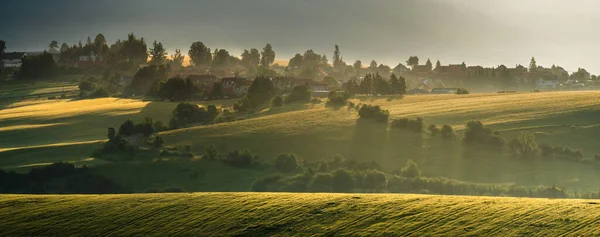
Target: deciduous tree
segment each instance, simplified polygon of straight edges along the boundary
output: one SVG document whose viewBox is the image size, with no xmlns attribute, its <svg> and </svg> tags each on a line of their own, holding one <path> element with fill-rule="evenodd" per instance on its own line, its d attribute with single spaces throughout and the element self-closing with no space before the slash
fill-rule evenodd
<svg viewBox="0 0 600 237">
<path fill-rule="evenodd" d="M 198 41 L 199 42 L 194 42 L 191 46 L 189 52 L 188 50 L 188 55 L 190 59 L 191 64 L 197 67 L 207 66 L 211 64 L 212 60 L 212 56 L 210 50 L 210 48 L 206 47 L 203 43 Z"/>
</svg>

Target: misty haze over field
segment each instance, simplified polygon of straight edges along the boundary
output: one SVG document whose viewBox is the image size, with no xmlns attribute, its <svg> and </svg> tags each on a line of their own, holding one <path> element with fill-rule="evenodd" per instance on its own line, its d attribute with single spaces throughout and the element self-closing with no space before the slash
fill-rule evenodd
<svg viewBox="0 0 600 237">
<path fill-rule="evenodd" d="M 109 42 L 125 38 L 131 31 L 149 41 L 158 40 L 171 52 L 178 47 L 186 54 L 192 41 L 202 41 L 212 48 L 225 48 L 238 56 L 244 48 L 261 47 L 267 42 L 272 44 L 279 60 L 285 60 L 310 48 L 331 58 L 334 44 L 341 46 L 343 58 L 348 62 L 358 59 L 368 62 L 373 59 L 394 66 L 412 54 L 424 59 L 439 60 L 444 64 L 465 62 L 470 65 L 496 66 L 502 64 L 513 66 L 517 64 L 527 65 L 533 55 L 540 65 L 549 66 L 554 63 L 572 71 L 582 66 L 592 73 L 600 73 L 600 48 L 595 44 L 600 36 L 595 30 L 600 21 L 600 1 L 544 1 L 540 0 L 520 1 L 467 1 L 453 0 L 449 1 L 343 0 L 304 0 L 300 1 L 280 0 L 258 0 L 252 1 L 232 0 L 196 1 L 188 0 L 166 1 L 153 0 L 109 1 L 49 1 L 35 0 L 29 1 L 7 0 L 2 2 L 3 8 L 0 18 L 0 36 L 7 41 L 7 52 L 45 50 L 51 40 L 72 44 L 98 33 L 104 34 Z"/>
</svg>

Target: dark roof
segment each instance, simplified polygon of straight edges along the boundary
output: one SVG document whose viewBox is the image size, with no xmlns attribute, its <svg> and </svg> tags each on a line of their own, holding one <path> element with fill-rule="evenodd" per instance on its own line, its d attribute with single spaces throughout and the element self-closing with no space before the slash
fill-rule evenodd
<svg viewBox="0 0 600 237">
<path fill-rule="evenodd" d="M 202 74 L 200 75 L 189 75 L 187 78 L 194 81 L 215 81 L 219 79 L 220 78 L 216 76 L 211 74 Z"/>
<path fill-rule="evenodd" d="M 23 52 L 13 52 L 11 53 L 5 53 L 3 54 L 1 59 L 12 60 L 16 59 L 20 59 L 27 55 Z"/>
</svg>

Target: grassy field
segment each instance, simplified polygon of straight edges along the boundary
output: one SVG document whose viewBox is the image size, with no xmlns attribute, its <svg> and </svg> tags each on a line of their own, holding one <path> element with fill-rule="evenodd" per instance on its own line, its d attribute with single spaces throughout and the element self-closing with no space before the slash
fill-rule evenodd
<svg viewBox="0 0 600 237">
<path fill-rule="evenodd" d="M 148 116 L 167 124 L 177 103 L 143 101 L 130 99 L 105 98 L 89 100 L 30 100 L 17 103 L 11 108 L 0 110 L 0 158 L 0 167 L 13 167 L 36 164 L 40 161 L 47 162 L 60 160 L 75 161 L 87 159 L 91 153 L 89 147 L 106 139 L 107 127 L 117 127 L 128 119 L 138 122 Z M 211 101 L 220 105 L 231 103 L 228 101 Z"/>
<path fill-rule="evenodd" d="M 205 146 L 214 142 L 221 152 L 248 148 L 259 153 L 261 161 L 271 162 L 278 153 L 294 152 L 310 163 L 329 158 L 338 153 L 349 159 L 378 162 L 388 172 L 403 166 L 409 158 L 415 160 L 426 176 L 439 176 L 480 183 L 512 183 L 529 186 L 554 185 L 577 191 L 597 191 L 600 186 L 600 173 L 595 165 L 583 164 L 566 161 L 525 161 L 501 156 L 497 152 L 472 150 L 462 146 L 460 139 L 446 140 L 424 134 L 414 134 L 392 130 L 385 125 L 369 123 L 357 123 L 357 112 L 346 108 L 336 109 L 328 108 L 321 104 L 287 105 L 283 108 L 262 111 L 240 121 L 161 132 L 168 145 L 181 147 L 189 143 L 196 154 L 201 155 Z M 128 99 L 105 98 L 90 100 L 45 100 L 23 101 L 13 108 L 0 110 L 0 168 L 12 169 L 45 164 L 56 161 L 68 161 L 94 165 L 120 180 L 137 180 L 141 171 L 131 173 L 131 169 L 114 167 L 123 165 L 110 164 L 88 157 L 105 137 L 107 127 L 117 127 L 128 118 L 138 122 L 147 116 L 167 123 L 177 103 L 144 101 Z M 480 120 L 509 139 L 522 132 L 535 133 L 539 143 L 564 145 L 583 150 L 586 157 L 593 157 L 600 149 L 600 92 L 589 91 L 585 92 L 552 92 L 505 94 L 437 95 L 408 96 L 399 100 L 363 98 L 352 100 L 356 103 L 380 105 L 391 112 L 391 118 L 423 116 L 426 124 L 450 124 L 460 131 L 468 120 Z M 133 187 L 137 190 L 170 183 L 158 180 L 154 183 L 145 183 L 146 187 Z M 196 182 L 184 183 L 192 191 L 204 191 Z M 234 100 L 204 102 L 230 107 Z M 176 168 L 165 177 L 179 176 Z M 110 170 L 122 170 L 121 174 Z"/>
<path fill-rule="evenodd" d="M 183 194 L 99 195 L 0 195 L 0 234 L 10 236 L 102 236 L 106 235 L 125 236 L 335 236 L 590 236 L 599 234 L 600 206 L 596 201 L 451 196 L 364 194 L 303 194 L 269 193 L 191 193 Z"/>
</svg>

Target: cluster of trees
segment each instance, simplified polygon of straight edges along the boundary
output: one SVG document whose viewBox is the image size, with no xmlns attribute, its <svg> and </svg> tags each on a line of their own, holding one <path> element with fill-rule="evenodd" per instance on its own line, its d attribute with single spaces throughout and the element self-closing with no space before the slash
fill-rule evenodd
<svg viewBox="0 0 600 237">
<path fill-rule="evenodd" d="M 422 132 L 424 126 L 423 119 L 419 117 L 420 118 L 412 119 L 404 118 L 394 119 L 391 124 L 392 129 L 393 128 L 400 129 L 411 130 L 418 133 Z"/>
<path fill-rule="evenodd" d="M 108 97 L 111 95 L 110 94 L 107 90 L 93 82 L 88 80 L 84 80 L 82 81 L 81 81 L 78 87 L 80 91 L 80 97 L 83 98 L 97 98 Z"/>
<path fill-rule="evenodd" d="M 147 94 L 151 96 L 157 96 L 163 99 L 167 99 L 171 101 L 177 101 L 186 100 L 192 97 L 198 90 L 198 89 L 190 78 L 184 79 L 178 77 L 174 77 L 164 81 L 163 80 L 159 81 L 157 86 L 152 86 Z"/>
<path fill-rule="evenodd" d="M 507 142 L 506 139 L 501 136 L 498 131 L 494 131 L 491 129 L 486 127 L 479 121 L 469 121 L 466 125 L 466 129 L 464 133 L 464 142 L 467 144 L 481 144 L 488 145 L 493 148 L 498 149 L 503 149 Z"/>
<path fill-rule="evenodd" d="M 529 158 L 541 157 L 546 158 L 553 158 L 581 162 L 589 162 L 593 160 L 585 158 L 582 151 L 580 150 L 573 149 L 567 146 L 545 145 L 539 145 L 536 140 L 534 134 L 529 134 L 523 133 L 508 141 L 497 132 L 483 126 L 483 124 L 479 121 L 470 121 L 467 124 L 463 139 L 465 143 L 471 145 L 475 144 L 488 146 L 497 150 L 504 150 L 510 152 L 514 157 Z"/>
<path fill-rule="evenodd" d="M 548 187 L 526 188 L 521 186 L 505 185 L 487 185 L 467 183 L 448 179 L 424 177 L 417 164 L 411 160 L 407 161 L 406 165 L 392 174 L 383 172 L 371 167 L 362 169 L 345 165 L 346 161 L 341 158 L 336 165 L 334 161 L 326 162 L 320 162 L 316 172 L 310 167 L 303 170 L 296 170 L 298 174 L 291 176 L 285 176 L 281 174 L 277 174 L 257 179 L 252 185 L 252 191 L 263 192 L 380 192 L 415 193 L 458 195 L 501 196 L 530 197 L 563 198 L 569 197 L 565 190 L 555 187 Z M 336 168 L 332 169 L 324 168 L 329 163 Z"/>
<path fill-rule="evenodd" d="M 311 93 L 310 89 L 308 85 L 300 85 L 294 87 L 287 97 L 285 97 L 285 103 L 287 104 L 300 101 L 306 101 L 304 102 L 310 101 L 311 97 Z"/>
<path fill-rule="evenodd" d="M 584 161 L 584 156 L 581 150 L 576 150 L 571 148 L 567 146 L 545 145 L 539 145 L 536 140 L 534 134 L 522 133 L 513 139 L 507 144 L 507 148 L 513 155 L 513 156 L 525 158 L 532 158 L 538 156 L 538 155 L 544 158 L 552 158 L 575 161 L 577 162 Z"/>
<path fill-rule="evenodd" d="M 25 79 L 44 78 L 48 78 L 56 75 L 57 70 L 57 66 L 52 56 L 48 53 L 44 52 L 43 54 L 36 56 L 29 56 L 24 58 L 19 72 L 19 77 Z"/>
<path fill-rule="evenodd" d="M 163 131 L 167 129 L 161 121 L 154 121 L 147 116 L 144 120 L 136 124 L 132 120 L 128 120 L 121 124 L 118 130 L 112 127 L 108 128 L 107 138 L 110 139 L 104 143 L 102 148 L 94 152 L 93 156 L 112 161 L 124 161 L 133 160 L 141 150 L 136 146 L 130 143 L 127 138 L 134 135 L 139 134 L 145 137 L 149 137 L 157 132 Z M 161 140 L 163 144 L 164 142 L 161 137 L 156 136 L 154 141 Z"/>
<path fill-rule="evenodd" d="M 360 119 L 372 119 L 376 121 L 381 123 L 385 123 L 388 121 L 389 117 L 389 111 L 387 110 L 381 109 L 381 106 L 363 104 L 360 108 L 358 112 Z"/>
<path fill-rule="evenodd" d="M 85 166 L 78 168 L 72 164 L 59 162 L 46 166 L 32 169 L 26 173 L 8 172 L 0 169 L 0 193 L 29 193 L 34 194 L 57 193 L 72 193 L 89 194 L 112 193 L 121 193 L 125 191 L 124 188 L 104 176 L 93 173 L 91 169 Z"/>
<path fill-rule="evenodd" d="M 352 94 L 379 95 L 398 95 L 402 96 L 406 94 L 407 85 L 405 77 L 397 77 L 393 72 L 388 80 L 383 77 L 378 73 L 375 74 L 367 74 L 362 81 L 358 82 L 356 79 L 350 80 L 346 86 L 347 91 Z"/>
<path fill-rule="evenodd" d="M 247 70 L 251 72 L 256 72 L 258 67 L 268 68 L 274 62 L 276 54 L 271 45 L 267 43 L 260 53 L 257 49 L 253 48 L 249 50 L 245 50 L 241 55 L 241 59 L 232 55 L 225 49 L 214 49 L 214 53 L 211 53 L 211 49 L 207 47 L 204 43 L 198 41 L 193 43 L 190 47 L 188 54 L 191 63 L 194 67 L 201 68 L 230 69 L 238 64 L 242 66 Z"/>
<path fill-rule="evenodd" d="M 440 129 L 437 125 L 431 124 L 428 128 L 429 131 L 432 136 L 437 136 L 438 134 L 442 136 L 440 137 L 447 139 L 452 138 L 456 136 L 456 134 L 452 126 L 448 125 L 443 125 Z"/>
<path fill-rule="evenodd" d="M 275 158 L 274 165 L 278 170 L 285 172 L 292 172 L 297 170 L 303 166 L 303 160 L 295 154 L 293 153 L 284 153 L 279 155 Z"/>
<path fill-rule="evenodd" d="M 150 66 L 141 68 L 137 71 L 132 80 L 130 84 L 126 86 L 125 90 L 125 94 L 130 95 L 135 94 L 139 95 L 148 94 L 153 94 L 153 92 L 157 92 L 158 90 L 159 83 L 167 79 L 168 75 L 169 67 L 162 65 L 158 66 Z"/>
<path fill-rule="evenodd" d="M 248 94 L 235 103 L 233 108 L 237 111 L 243 111 L 241 112 L 250 111 L 256 109 L 264 105 L 271 100 L 275 93 L 275 88 L 269 78 L 262 76 L 260 76 L 255 78 L 248 90 Z"/>
<path fill-rule="evenodd" d="M 209 124 L 215 121 L 215 120 L 219 114 L 219 110 L 217 109 L 215 105 L 210 105 L 205 108 L 201 107 L 196 104 L 186 103 L 180 103 L 173 111 L 173 115 L 169 123 L 169 127 L 172 129 L 182 128 L 190 125 L 199 123 L 204 124 Z"/>
<path fill-rule="evenodd" d="M 326 104 L 327 106 L 338 107 L 345 106 L 346 104 L 350 104 L 348 102 L 348 100 L 350 97 L 350 93 L 346 92 L 342 92 L 340 93 L 333 91 L 331 91 L 328 95 L 327 101 Z M 353 105 L 349 107 L 353 107 Z"/>
<path fill-rule="evenodd" d="M 141 134 L 146 137 L 150 136 L 156 132 L 164 131 L 166 128 L 161 121 L 153 122 L 152 118 L 146 116 L 143 121 L 139 123 L 135 124 L 132 120 L 128 120 L 123 123 L 119 128 L 118 133 L 113 133 L 114 129 L 109 129 L 108 139 L 110 139 L 116 136 L 128 137 L 137 134 Z"/>
</svg>

